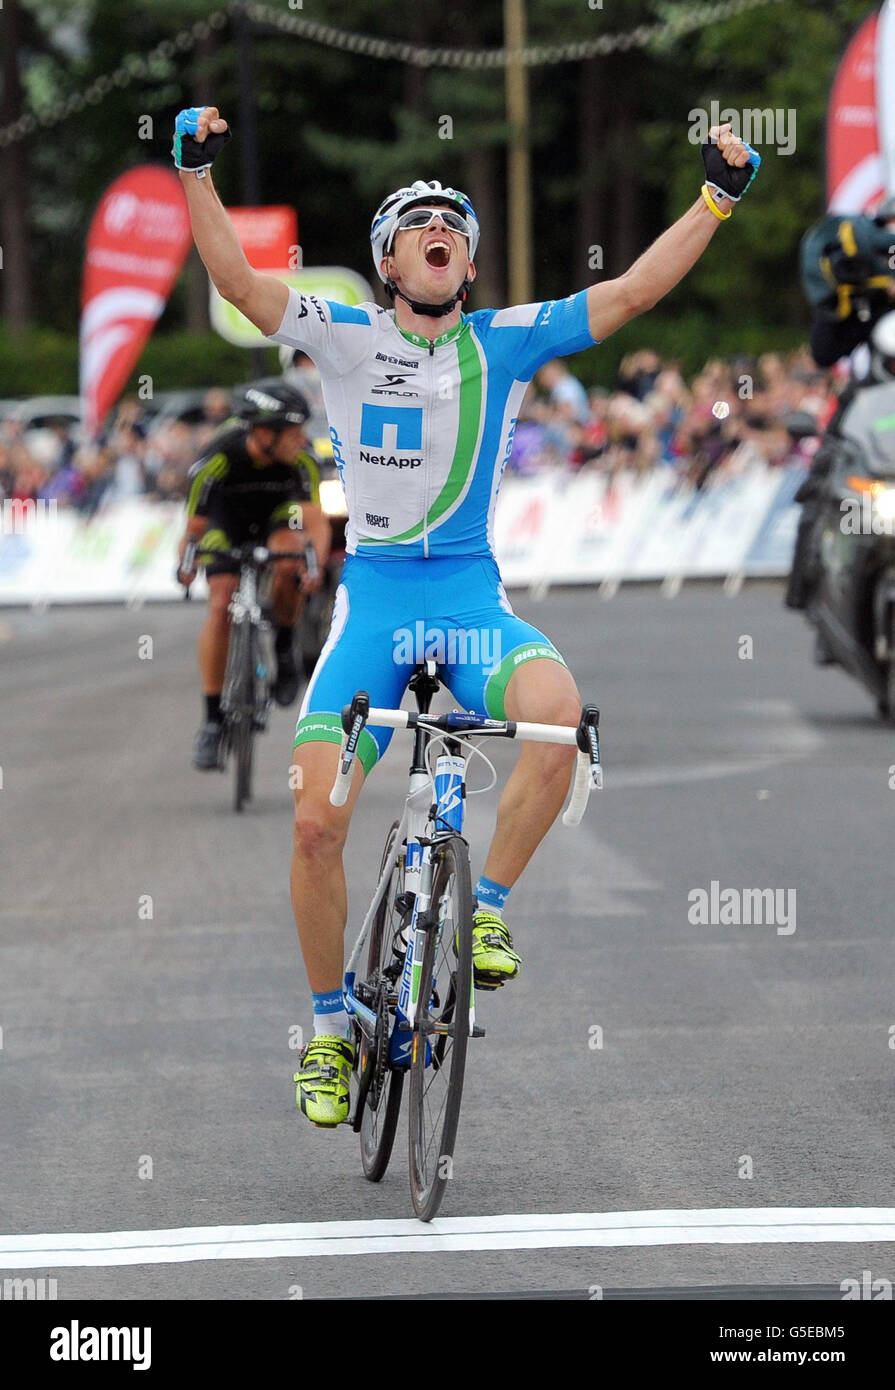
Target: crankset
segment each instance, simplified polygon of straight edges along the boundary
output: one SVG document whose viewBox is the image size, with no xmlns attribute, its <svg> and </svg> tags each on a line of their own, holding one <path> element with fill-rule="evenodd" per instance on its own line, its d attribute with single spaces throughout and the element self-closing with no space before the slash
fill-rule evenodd
<svg viewBox="0 0 895 1390">
<path fill-rule="evenodd" d="M 374 987 L 368 982 L 365 988 L 368 1006 L 376 1012 L 376 1023 L 372 1041 L 361 1028 L 358 1050 L 357 1074 L 358 1078 L 358 1092 L 352 1129 L 359 1132 L 365 1103 L 374 1111 L 378 1108 L 388 1062 L 390 1026 L 389 1000 L 389 981 L 381 977 Z"/>
</svg>

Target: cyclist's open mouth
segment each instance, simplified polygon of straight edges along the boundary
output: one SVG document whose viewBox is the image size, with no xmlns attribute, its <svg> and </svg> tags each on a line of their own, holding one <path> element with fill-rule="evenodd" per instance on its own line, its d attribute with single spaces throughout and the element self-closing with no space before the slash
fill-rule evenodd
<svg viewBox="0 0 895 1390">
<path fill-rule="evenodd" d="M 428 266 L 435 269 L 446 269 L 450 263 L 451 253 L 451 247 L 446 241 L 436 240 L 429 243 L 425 250 L 425 258 Z"/>
</svg>

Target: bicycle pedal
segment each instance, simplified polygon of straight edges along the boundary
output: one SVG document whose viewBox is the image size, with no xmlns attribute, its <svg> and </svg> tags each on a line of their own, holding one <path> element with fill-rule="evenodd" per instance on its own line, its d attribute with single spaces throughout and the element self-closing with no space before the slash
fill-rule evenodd
<svg viewBox="0 0 895 1390">
<path fill-rule="evenodd" d="M 486 1036 L 486 1030 L 476 1023 L 470 1036 L 477 1038 Z"/>
</svg>

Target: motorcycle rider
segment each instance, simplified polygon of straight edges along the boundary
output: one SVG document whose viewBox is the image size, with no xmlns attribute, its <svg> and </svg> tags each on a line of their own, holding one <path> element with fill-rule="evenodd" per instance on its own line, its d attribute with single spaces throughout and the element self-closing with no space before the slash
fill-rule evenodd
<svg viewBox="0 0 895 1390">
<path fill-rule="evenodd" d="M 837 409 L 827 428 L 826 437 L 835 436 L 843 412 L 861 388 L 894 379 L 891 366 L 895 355 L 895 332 L 885 321 L 891 318 L 895 294 L 895 273 L 890 272 L 891 256 L 895 248 L 895 196 L 884 201 L 874 217 L 839 218 L 836 238 L 832 236 L 834 217 L 825 218 L 804 236 L 802 248 L 802 283 L 814 311 L 810 339 L 811 352 L 819 367 L 828 367 L 853 352 L 853 375 L 839 399 Z M 793 500 L 803 506 L 784 603 L 795 611 L 806 608 L 817 584 L 819 559 L 815 526 L 823 510 L 833 453 L 822 444 Z M 863 366 L 859 350 L 870 341 L 869 365 Z"/>
</svg>

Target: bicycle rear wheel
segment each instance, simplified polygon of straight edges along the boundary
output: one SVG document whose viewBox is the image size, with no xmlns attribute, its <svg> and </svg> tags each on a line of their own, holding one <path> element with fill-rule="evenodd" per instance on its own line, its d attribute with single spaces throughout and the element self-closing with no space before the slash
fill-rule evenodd
<svg viewBox="0 0 895 1390">
<path fill-rule="evenodd" d="M 367 1056 L 370 1045 L 362 1034 L 358 1048 L 358 1077 L 362 1076 L 366 1065 L 376 1067 L 372 1084 L 361 1099 L 363 1110 L 360 1127 L 362 1165 L 365 1177 L 377 1183 L 384 1175 L 391 1157 L 403 1093 L 405 1068 L 393 1068 L 382 1064 L 382 1059 Z M 373 996 L 384 982 L 390 1000 L 396 998 L 403 961 L 400 933 L 404 914 L 397 900 L 404 892 L 403 861 L 394 865 L 389 883 L 371 928 L 366 985 Z M 379 873 L 395 852 L 395 841 L 398 825 L 397 821 L 392 824 L 388 834 Z M 390 1005 L 387 1017 L 390 1033 L 394 1018 L 394 1006 Z"/>
<path fill-rule="evenodd" d="M 409 1140 L 411 1189 L 415 1213 L 422 1221 L 430 1221 L 437 1213 L 448 1181 L 453 1177 L 453 1156 L 463 1089 L 472 993 L 472 891 L 467 847 L 460 835 L 443 840 L 433 850 L 433 883 L 426 942 L 422 958 L 418 1013 L 413 1035 L 409 1104 Z"/>
</svg>

